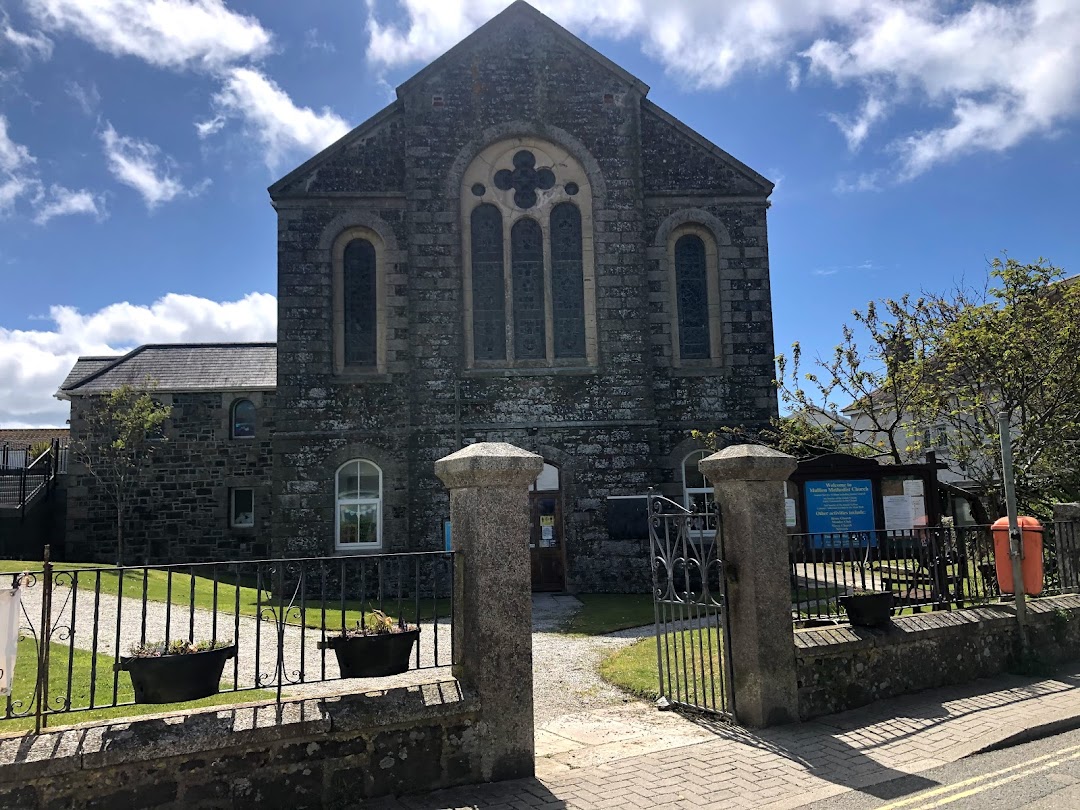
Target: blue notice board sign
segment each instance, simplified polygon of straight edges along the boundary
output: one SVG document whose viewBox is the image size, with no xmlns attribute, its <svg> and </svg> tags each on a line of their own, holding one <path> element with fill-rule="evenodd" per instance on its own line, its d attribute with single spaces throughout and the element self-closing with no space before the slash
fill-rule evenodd
<svg viewBox="0 0 1080 810">
<path fill-rule="evenodd" d="M 876 528 L 874 513 L 873 487 L 870 480 L 807 481 L 804 485 L 808 532 L 814 536 L 813 543 L 815 548 L 852 545 L 852 539 L 846 535 L 852 532 L 869 532 L 867 539 L 870 546 L 876 545 L 876 538 L 872 533 Z M 831 538 L 827 535 L 843 532 L 844 536 Z"/>
<path fill-rule="evenodd" d="M 445 551 L 452 551 L 452 539 L 451 520 L 444 520 L 444 537 Z"/>
</svg>

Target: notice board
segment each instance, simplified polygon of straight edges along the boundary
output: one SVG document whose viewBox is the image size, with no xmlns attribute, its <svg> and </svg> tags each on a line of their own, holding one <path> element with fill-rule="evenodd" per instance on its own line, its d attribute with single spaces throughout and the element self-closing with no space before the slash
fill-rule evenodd
<svg viewBox="0 0 1080 810">
<path fill-rule="evenodd" d="M 826 535 L 836 533 L 873 532 L 876 528 L 872 482 L 868 479 L 846 480 L 808 481 L 804 483 L 804 493 L 807 515 L 807 531 L 813 535 Z M 819 548 L 832 546 L 829 537 L 814 537 L 814 546 Z M 847 537 L 834 539 L 845 546 L 851 542 Z M 867 540 L 873 545 L 875 539 L 870 535 Z"/>
</svg>

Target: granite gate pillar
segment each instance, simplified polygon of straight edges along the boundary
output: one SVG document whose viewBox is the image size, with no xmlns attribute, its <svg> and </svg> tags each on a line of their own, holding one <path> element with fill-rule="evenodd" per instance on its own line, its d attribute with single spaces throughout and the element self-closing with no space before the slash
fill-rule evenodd
<svg viewBox="0 0 1080 810">
<path fill-rule="evenodd" d="M 784 509 L 783 483 L 797 467 L 794 457 L 759 445 L 739 445 L 726 448 L 700 461 L 699 468 L 712 484 L 722 519 L 724 558 L 728 566 L 727 608 L 732 660 L 735 714 L 740 723 L 758 728 L 798 720 L 798 697 L 791 604 L 789 558 Z"/>
<path fill-rule="evenodd" d="M 531 583 L 529 549 L 530 522 L 528 488 L 542 470 L 543 458 L 507 443 L 476 443 L 436 461 L 434 470 L 450 491 L 451 534 L 456 557 L 454 624 L 456 656 L 455 676 L 479 699 L 482 737 L 481 771 L 486 782 L 530 776 L 534 773 Z"/>
</svg>

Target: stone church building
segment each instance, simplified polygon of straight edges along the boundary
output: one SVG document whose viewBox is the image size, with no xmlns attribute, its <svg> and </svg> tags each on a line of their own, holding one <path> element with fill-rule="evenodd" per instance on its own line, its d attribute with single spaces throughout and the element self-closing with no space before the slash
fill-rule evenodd
<svg viewBox="0 0 1080 810">
<path fill-rule="evenodd" d="M 612 530 L 622 500 L 656 487 L 678 500 L 701 500 L 703 484 L 695 469 L 702 450 L 689 434 L 726 425 L 758 426 L 776 413 L 766 216 L 773 184 L 649 101 L 647 85 L 523 2 L 517 2 L 406 82 L 388 107 L 269 188 L 278 217 L 278 330 L 275 389 L 265 392 L 265 381 L 221 380 L 218 390 L 257 389 L 268 413 L 270 462 L 252 500 L 266 505 L 258 531 L 278 554 L 314 555 L 442 548 L 449 496 L 432 471 L 435 460 L 473 441 L 508 441 L 544 456 L 547 464 L 532 493 L 535 588 L 616 591 L 643 588 L 648 576 L 648 543 L 641 531 Z M 229 522 L 229 487 L 221 482 L 211 495 L 222 525 Z M 230 398 L 203 392 L 220 424 L 230 424 Z M 237 442 L 225 428 L 209 441 Z M 215 554 L 230 557 L 226 531 Z"/>
</svg>

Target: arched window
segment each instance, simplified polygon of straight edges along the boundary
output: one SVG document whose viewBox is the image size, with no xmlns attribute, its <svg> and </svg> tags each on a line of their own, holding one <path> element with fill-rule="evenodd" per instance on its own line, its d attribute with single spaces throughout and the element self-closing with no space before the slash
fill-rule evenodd
<svg viewBox="0 0 1080 810">
<path fill-rule="evenodd" d="M 554 335 L 554 353 L 556 358 L 585 358 L 585 319 L 581 213 L 575 204 L 566 202 L 558 204 L 552 209 L 550 221 L 551 249 L 552 300 Z"/>
<path fill-rule="evenodd" d="M 688 234 L 679 238 L 675 244 L 674 259 L 677 291 L 676 298 L 678 318 L 680 355 L 682 359 L 708 359 L 711 354 L 709 322 L 709 303 L 705 246 L 703 240 L 697 234 Z"/>
<path fill-rule="evenodd" d="M 704 475 L 698 468 L 698 463 L 711 453 L 707 450 L 692 451 L 683 461 L 683 494 L 685 508 L 704 516 L 704 520 L 695 525 L 694 529 L 704 529 L 710 532 L 715 531 L 716 525 L 715 512 L 713 502 L 713 488 Z"/>
<path fill-rule="evenodd" d="M 377 333 L 376 254 L 374 246 L 368 239 L 353 239 L 345 247 L 343 261 L 343 305 L 344 363 L 348 366 L 375 366 L 377 357 Z"/>
<path fill-rule="evenodd" d="M 231 430 L 231 437 L 235 439 L 250 439 L 256 437 L 256 407 L 248 398 L 235 401 L 232 407 Z"/>
<path fill-rule="evenodd" d="M 382 470 L 370 460 L 357 459 L 346 462 L 338 469 L 336 475 L 336 487 L 335 548 L 344 551 L 356 551 L 380 549 L 382 545 Z"/>
<path fill-rule="evenodd" d="M 592 187 L 579 161 L 556 145 L 527 136 L 491 145 L 475 156 L 464 173 L 461 195 L 464 249 L 467 362 L 470 366 L 507 367 L 580 366 L 597 364 L 597 326 L 595 312 L 594 252 L 592 246 Z"/>
<path fill-rule="evenodd" d="M 522 360 L 543 359 L 546 355 L 546 329 L 543 235 L 540 225 L 534 219 L 520 219 L 513 226 L 511 232 L 511 250 L 515 357 Z"/>
<path fill-rule="evenodd" d="M 502 216 L 497 207 L 491 204 L 483 204 L 474 209 L 471 216 L 472 288 L 474 355 L 478 360 L 506 360 L 505 304 L 505 290 L 503 256 L 503 229 Z"/>
</svg>

